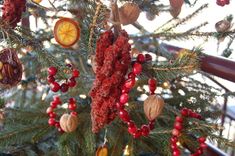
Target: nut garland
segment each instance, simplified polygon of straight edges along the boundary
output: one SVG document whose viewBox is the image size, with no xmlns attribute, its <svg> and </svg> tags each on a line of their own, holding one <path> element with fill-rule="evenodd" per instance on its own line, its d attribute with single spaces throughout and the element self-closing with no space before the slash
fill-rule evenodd
<svg viewBox="0 0 235 156">
<path fill-rule="evenodd" d="M 58 130 L 58 131 L 62 133 L 65 132 L 71 132 L 75 131 L 78 125 L 78 116 L 76 111 L 75 111 L 77 107 L 76 102 L 77 101 L 73 98 L 70 98 L 68 102 L 68 109 L 71 111 L 70 114 L 63 114 L 59 121 L 55 118 L 59 115 L 57 115 L 54 110 L 58 107 L 57 106 L 62 104 L 61 100 L 59 96 L 55 96 L 50 104 L 50 108 L 49 106 L 46 111 L 49 117 L 48 124 L 51 126 L 55 126 Z"/>
<path fill-rule="evenodd" d="M 197 113 L 192 111 L 191 109 L 183 108 L 181 111 L 181 116 L 177 116 L 175 120 L 174 127 L 174 129 L 172 131 L 172 136 L 170 140 L 171 145 L 172 153 L 173 156 L 180 156 L 180 151 L 177 146 L 178 139 L 183 129 L 183 122 L 186 117 L 196 118 L 197 119 L 201 120 L 202 118 L 202 116 L 201 115 Z M 208 147 L 207 146 L 206 143 L 205 144 L 206 138 L 204 137 L 200 137 L 197 139 L 200 145 L 199 149 L 198 147 L 195 153 L 191 154 L 191 156 L 198 156 L 203 154 L 203 150 Z"/>
<path fill-rule="evenodd" d="M 12 87 L 16 85 L 21 81 L 22 77 L 23 70 L 22 69 L 22 65 L 19 59 L 15 50 L 13 49 L 5 49 L 0 52 L 0 87 L 7 88 L 8 88 Z"/>
<path fill-rule="evenodd" d="M 142 125 L 141 128 L 137 128 L 136 124 L 130 119 L 130 115 L 129 114 L 125 109 L 125 105 L 128 101 L 129 97 L 128 93 L 130 92 L 131 88 L 133 88 L 136 82 L 135 78 L 142 72 L 142 65 L 140 65 L 146 61 L 146 57 L 142 54 L 139 54 L 137 57 L 137 61 L 133 64 L 132 73 L 131 71 L 128 75 L 128 79 L 125 82 L 122 88 L 122 94 L 120 97 L 119 102 L 116 103 L 116 107 L 117 107 L 119 112 L 118 112 L 120 119 L 128 125 L 128 131 L 134 138 L 138 138 L 142 136 L 148 136 L 150 132 L 150 131 L 154 129 L 155 118 L 150 118 L 153 120 L 149 120 L 149 123 L 147 124 Z M 155 79 L 149 79 L 148 83 L 149 85 L 150 94 L 153 95 L 156 89 L 156 85 L 157 83 Z M 156 117 L 155 114 L 154 117 Z"/>
<path fill-rule="evenodd" d="M 116 111 L 115 104 L 120 96 L 121 94 L 121 86 L 124 82 L 126 73 L 131 62 L 130 51 L 131 47 L 127 40 L 129 40 L 128 35 L 123 29 L 118 36 L 116 41 L 114 41 L 114 35 L 112 31 L 107 31 L 102 34 L 101 35 L 97 43 L 97 46 L 95 58 L 96 66 L 95 70 L 96 76 L 93 86 L 90 92 L 90 95 L 92 99 L 91 111 L 92 127 L 92 132 L 96 133 L 107 124 L 114 120 L 116 116 Z"/>
</svg>

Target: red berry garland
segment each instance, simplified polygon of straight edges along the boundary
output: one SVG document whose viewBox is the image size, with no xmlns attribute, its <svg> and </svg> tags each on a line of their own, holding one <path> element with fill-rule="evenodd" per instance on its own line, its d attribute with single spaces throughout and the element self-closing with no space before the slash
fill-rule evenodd
<svg viewBox="0 0 235 156">
<path fill-rule="evenodd" d="M 202 119 L 201 115 L 197 113 L 192 111 L 191 109 L 183 108 L 181 111 L 181 116 L 177 116 L 175 120 L 174 127 L 174 129 L 172 131 L 172 135 L 173 135 L 170 140 L 171 144 L 172 154 L 174 156 L 180 156 L 180 151 L 177 146 L 178 138 L 180 135 L 183 128 L 183 122 L 184 118 L 189 117 L 199 119 L 201 120 Z M 206 138 L 204 137 L 200 137 L 199 139 L 198 137 L 198 141 L 200 145 L 200 146 L 196 151 L 195 153 L 191 154 L 191 156 L 198 156 L 202 154 L 203 154 L 203 149 L 204 149 L 208 146 L 205 144 Z"/>
<path fill-rule="evenodd" d="M 26 0 L 4 0 L 3 6 L 2 9 L 2 13 L 3 11 L 2 17 L 3 21 L 7 22 L 12 28 L 15 28 L 16 27 L 18 22 L 20 22 L 22 13 L 23 12 L 26 10 Z"/>
<path fill-rule="evenodd" d="M 54 100 L 50 103 L 50 107 L 48 107 L 46 111 L 49 117 L 48 124 L 51 126 L 55 126 L 58 130 L 58 131 L 63 133 L 64 131 L 61 127 L 59 120 L 57 120 L 58 118 L 57 119 L 58 115 L 53 111 L 57 108 L 57 106 L 62 104 L 60 97 L 56 96 L 52 99 Z M 76 100 L 74 98 L 70 98 L 68 102 L 68 109 L 72 112 L 69 114 L 77 117 L 77 112 L 75 112 L 76 108 L 77 108 L 76 104 Z"/>
<path fill-rule="evenodd" d="M 76 86 L 76 78 L 79 77 L 79 73 L 80 74 L 78 70 L 76 69 L 72 69 L 71 65 L 67 65 L 71 68 L 72 76 L 72 77 L 67 80 L 66 81 L 66 82 L 61 84 L 61 85 L 57 82 L 55 80 L 55 76 L 57 73 L 57 68 L 52 66 L 48 68 L 48 72 L 49 76 L 48 75 L 47 80 L 51 87 L 51 90 L 54 92 L 59 92 L 57 91 L 61 90 L 61 92 L 67 92 L 70 86 L 71 88 Z"/>
<path fill-rule="evenodd" d="M 224 7 L 222 6 L 229 5 L 230 4 L 230 0 L 217 0 L 216 4 L 217 2 L 217 5 Z"/>
<path fill-rule="evenodd" d="M 116 116 L 116 111 L 115 104 L 119 98 L 121 94 L 121 86 L 124 82 L 126 73 L 127 73 L 129 65 L 131 64 L 130 49 L 132 48 L 128 42 L 129 39 L 127 34 L 123 29 L 120 33 L 115 42 L 114 39 L 114 35 L 112 31 L 107 31 L 102 34 L 101 35 L 97 43 L 95 59 L 96 66 L 95 71 L 96 75 L 96 79 L 90 92 L 92 100 L 91 108 L 92 107 L 91 113 L 92 125 L 92 132 L 96 133 L 107 124 L 114 120 Z"/>
<path fill-rule="evenodd" d="M 154 129 L 154 120 L 150 121 L 149 122 L 148 124 L 144 125 L 141 126 L 141 128 L 137 128 L 136 124 L 131 120 L 128 112 L 124 108 L 126 103 L 128 102 L 129 96 L 128 94 L 132 87 L 133 88 L 134 87 L 136 80 L 135 81 L 136 76 L 140 74 L 142 71 L 142 66 L 141 64 L 145 62 L 146 58 L 143 54 L 139 54 L 137 58 L 137 60 L 133 65 L 132 73 L 131 71 L 128 75 L 128 77 L 123 86 L 122 90 L 122 94 L 120 97 L 119 102 L 116 103 L 117 109 L 118 107 L 119 115 L 120 119 L 128 125 L 128 131 L 134 138 L 138 138 L 141 136 L 148 136 L 150 131 Z M 148 82 L 151 95 L 153 95 L 156 89 L 156 84 L 157 84 L 155 79 L 149 79 L 149 81 Z"/>
</svg>

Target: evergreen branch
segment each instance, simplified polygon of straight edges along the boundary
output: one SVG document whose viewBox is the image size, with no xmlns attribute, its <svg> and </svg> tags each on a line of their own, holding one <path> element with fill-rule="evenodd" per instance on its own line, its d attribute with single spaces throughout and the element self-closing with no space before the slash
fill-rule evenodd
<svg viewBox="0 0 235 156">
<path fill-rule="evenodd" d="M 168 28 L 163 30 L 165 32 L 167 32 L 175 28 L 184 23 L 188 21 L 199 13 L 199 12 L 208 7 L 208 4 L 205 4 L 203 5 L 194 12 L 186 17 L 182 19 L 181 19 L 175 24 Z"/>
<path fill-rule="evenodd" d="M 89 52 L 88 50 L 89 53 L 94 53 L 92 47 L 92 43 L 94 32 L 94 30 L 97 24 L 97 20 L 100 13 L 100 9 L 101 9 L 102 4 L 99 0 L 97 7 L 96 8 L 95 14 L 93 18 L 92 23 L 90 26 L 90 32 L 88 44 L 88 48 Z"/>
</svg>

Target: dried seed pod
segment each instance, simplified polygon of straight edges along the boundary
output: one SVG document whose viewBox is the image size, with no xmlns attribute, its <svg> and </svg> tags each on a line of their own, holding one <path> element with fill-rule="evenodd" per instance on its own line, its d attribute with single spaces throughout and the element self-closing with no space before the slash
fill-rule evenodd
<svg viewBox="0 0 235 156">
<path fill-rule="evenodd" d="M 170 2 L 170 4 L 171 8 L 176 9 L 181 9 L 182 6 L 184 2 L 184 0 L 169 0 Z"/>
<path fill-rule="evenodd" d="M 96 152 L 96 156 L 108 156 L 108 148 L 106 146 L 102 146 L 98 148 Z"/>
<path fill-rule="evenodd" d="M 140 9 L 137 4 L 133 3 L 126 3 L 120 8 L 119 9 L 119 15 L 121 24 L 125 25 L 132 24 L 137 20 L 139 16 L 141 11 L 140 10 Z"/>
<path fill-rule="evenodd" d="M 22 75 L 22 65 L 19 59 L 15 50 L 13 49 L 5 49 L 1 51 L 0 56 L 0 76 L 1 74 L 0 83 L 0 87 L 4 88 L 8 88 L 12 87 L 16 85 L 21 81 Z"/>
<path fill-rule="evenodd" d="M 76 115 L 70 114 L 63 114 L 60 119 L 60 125 L 63 131 L 68 132 L 68 133 L 71 132 L 75 131 L 78 126 L 78 117 Z"/>
<path fill-rule="evenodd" d="M 228 31 L 231 27 L 231 22 L 230 22 L 226 20 L 222 20 L 220 21 L 215 24 L 215 28 L 217 32 L 222 33 Z"/>
<path fill-rule="evenodd" d="M 151 121 L 157 118 L 161 113 L 165 103 L 164 104 L 164 100 L 159 96 L 155 95 L 150 95 L 144 102 L 144 110 L 145 114 L 148 119 L 149 120 Z"/>
<path fill-rule="evenodd" d="M 181 12 L 181 8 L 174 8 L 176 9 L 172 8 L 170 10 L 170 14 L 171 14 L 173 18 L 177 18 Z"/>
<path fill-rule="evenodd" d="M 153 21 L 156 17 L 156 15 L 150 12 L 146 12 L 146 17 L 149 21 Z"/>
</svg>

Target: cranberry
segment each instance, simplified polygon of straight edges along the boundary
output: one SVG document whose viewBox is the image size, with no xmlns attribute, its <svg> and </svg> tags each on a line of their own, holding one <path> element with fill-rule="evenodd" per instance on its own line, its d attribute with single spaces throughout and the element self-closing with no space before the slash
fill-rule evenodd
<svg viewBox="0 0 235 156">
<path fill-rule="evenodd" d="M 48 74 L 52 76 L 56 75 L 57 72 L 57 68 L 52 66 L 48 68 Z"/>
<path fill-rule="evenodd" d="M 47 77 L 47 79 L 48 83 L 52 83 L 56 81 L 55 80 L 54 76 L 50 75 Z"/>
<path fill-rule="evenodd" d="M 56 82 L 54 82 L 50 84 L 52 92 L 53 91 L 54 92 L 58 92 L 60 89 L 60 85 Z"/>
<path fill-rule="evenodd" d="M 139 63 L 134 63 L 133 68 L 133 72 L 135 75 L 139 75 L 142 71 L 142 65 Z"/>
<path fill-rule="evenodd" d="M 63 93 L 68 91 L 69 88 L 68 84 L 64 83 L 61 85 L 61 89 L 60 89 Z"/>
</svg>

